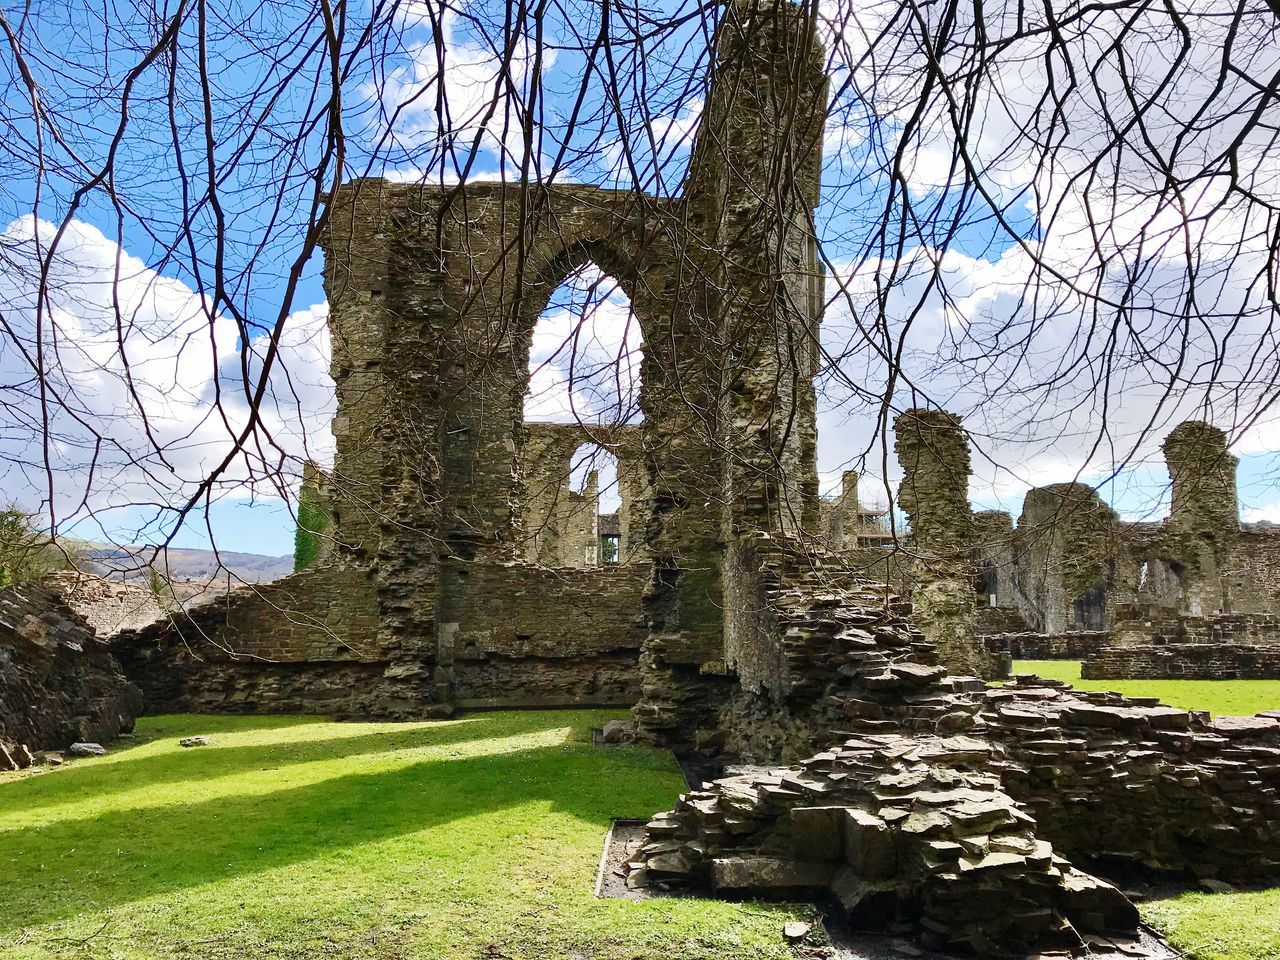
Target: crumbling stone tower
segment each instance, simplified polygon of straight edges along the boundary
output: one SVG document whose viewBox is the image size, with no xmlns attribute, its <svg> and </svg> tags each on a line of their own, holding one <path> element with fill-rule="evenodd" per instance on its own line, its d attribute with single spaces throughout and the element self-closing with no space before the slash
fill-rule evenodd
<svg viewBox="0 0 1280 960">
<path fill-rule="evenodd" d="M 992 673 L 992 664 L 975 640 L 976 606 L 974 554 L 976 530 L 968 498 L 970 459 L 967 436 L 958 417 L 941 410 L 908 409 L 895 418 L 895 450 L 905 474 L 899 488 L 899 503 L 910 519 L 913 620 L 928 641 L 936 645 L 940 661 L 955 673 L 979 676 Z"/>
<path fill-rule="evenodd" d="M 1231 598 L 1226 595 L 1225 582 L 1221 575 L 1224 556 L 1233 539 L 1240 531 L 1239 509 L 1236 482 L 1237 458 L 1228 452 L 1226 435 L 1222 430 L 1202 421 L 1189 421 L 1181 424 L 1169 433 L 1162 445 L 1171 482 L 1171 512 L 1165 531 L 1166 547 L 1180 568 L 1191 571 L 1191 575 L 1183 577 L 1185 600 L 1193 616 L 1231 609 Z"/>
<path fill-rule="evenodd" d="M 1108 562 L 1114 553 L 1118 532 L 1118 516 L 1086 483 L 1070 482 L 1035 488 L 1027 492 L 1018 523 L 1013 561 L 1017 565 L 1016 586 L 1025 600 L 1025 615 L 1040 610 L 1040 619 L 1031 618 L 1035 627 L 1044 633 L 1057 633 L 1080 626 L 1102 629 L 1102 601 L 1093 597 L 1108 576 Z"/>
<path fill-rule="evenodd" d="M 360 179 L 335 194 L 325 248 L 338 411 L 335 421 L 335 563 L 363 573 L 376 600 L 379 647 L 411 652 L 432 670 L 435 699 L 448 698 L 455 640 L 478 604 L 476 566 L 518 563 L 526 542 L 529 430 L 522 415 L 532 328 L 555 289 L 588 260 L 615 277 L 630 300 L 644 337 L 641 457 L 648 514 L 643 525 L 652 570 L 642 609 L 649 636 L 641 655 L 643 696 L 636 717 L 650 736 L 668 738 L 709 712 L 724 671 L 726 565 L 738 541 L 761 532 L 788 535 L 817 522 L 813 378 L 824 289 L 811 224 L 818 197 L 827 84 L 813 22 L 800 8 L 770 0 L 741 0 L 726 6 L 716 34 L 713 83 L 682 196 L 671 199 L 577 185 L 478 183 L 443 186 Z"/>
</svg>

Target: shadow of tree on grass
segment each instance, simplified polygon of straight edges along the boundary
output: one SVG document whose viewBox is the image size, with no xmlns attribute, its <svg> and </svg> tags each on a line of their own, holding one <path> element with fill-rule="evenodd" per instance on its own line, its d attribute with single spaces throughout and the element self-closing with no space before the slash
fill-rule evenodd
<svg viewBox="0 0 1280 960">
<path fill-rule="evenodd" d="M 663 756 L 641 751 L 601 751 L 572 743 L 475 756 L 433 758 L 385 771 L 339 776 L 318 783 L 251 796 L 236 796 L 192 803 L 174 802 L 0 833 L 0 933 L 100 910 L 157 895 L 301 862 L 332 852 L 439 826 L 462 818 L 537 802 L 604 828 L 611 816 L 648 814 L 649 810 L 618 810 L 618 778 L 651 778 L 654 785 L 668 781 L 672 772 Z M 438 746 L 467 730 L 470 739 L 498 736 L 509 725 L 499 717 L 476 725 L 420 729 L 409 739 Z M 129 764 L 116 764 L 114 789 L 144 787 L 149 776 L 170 783 L 181 778 L 154 757 L 132 769 Z M 277 748 L 234 748 L 228 769 L 265 765 Z M 516 715 L 520 734 L 566 725 L 564 714 Z M 380 735 L 349 738 L 325 757 L 371 752 Z M 5 785 L 0 791 L 0 805 L 7 805 L 9 790 L 42 780 L 56 787 L 57 774 Z M 198 773 L 184 754 L 167 754 L 182 769 Z M 392 730 L 383 741 L 383 749 L 402 738 Z"/>
<path fill-rule="evenodd" d="M 143 728 L 148 735 L 177 738 L 203 734 L 212 737 L 209 745 L 192 749 L 178 748 L 155 754 L 138 748 L 119 749 L 103 759 L 76 761 L 72 767 L 41 776 L 28 776 L 0 786 L 0 812 L 7 815 L 38 808 L 42 809 L 144 787 L 233 776 L 243 772 L 418 748 L 443 748 L 481 740 L 540 734 L 568 726 L 571 739 L 589 740 L 589 727 L 582 713 L 575 711 L 472 715 L 454 720 L 380 725 L 376 732 L 354 735 L 349 725 L 310 718 L 291 723 L 270 722 L 283 718 L 216 718 L 176 715 Z M 315 725 L 327 725 L 334 735 L 263 744 L 218 746 L 217 736 Z M 263 723 L 215 723 L 211 720 L 263 720 Z"/>
</svg>

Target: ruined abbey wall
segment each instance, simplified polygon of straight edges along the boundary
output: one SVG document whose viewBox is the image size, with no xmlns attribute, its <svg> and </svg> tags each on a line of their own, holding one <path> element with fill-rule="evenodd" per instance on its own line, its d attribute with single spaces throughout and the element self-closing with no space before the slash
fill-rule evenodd
<svg viewBox="0 0 1280 960">
<path fill-rule="evenodd" d="M 599 462 L 591 456 L 601 451 L 612 455 L 616 463 L 616 494 L 621 504 L 616 513 L 619 563 L 643 562 L 647 557 L 644 539 L 650 498 L 642 450 L 643 430 L 640 425 L 603 425 L 526 422 L 522 464 L 524 475 L 523 523 L 524 539 L 522 554 L 525 560 L 552 566 L 598 566 L 605 562 L 600 553 L 601 528 Z M 580 465 L 588 469 L 586 490 L 572 490 L 571 473 Z M 581 463 L 574 462 L 574 456 L 586 445 L 595 448 Z"/>
<path fill-rule="evenodd" d="M 115 581 L 73 570 L 48 573 L 42 580 L 42 586 L 58 596 L 60 600 L 88 623 L 98 637 L 108 638 L 120 630 L 141 627 L 160 619 L 163 613 L 157 598 L 149 586 Z"/>
<path fill-rule="evenodd" d="M 1163 444 L 1173 493 L 1169 518 L 1159 524 L 1122 522 L 1093 489 L 1079 483 L 1059 484 L 1029 490 L 1016 528 L 1005 514 L 987 513 L 976 556 L 986 575 L 991 607 L 1025 623 L 1041 640 L 1014 626 L 1005 638 L 993 633 L 983 642 L 1034 658 L 1044 654 L 1086 659 L 1086 673 L 1096 677 L 1159 676 L 1237 677 L 1270 675 L 1272 659 L 1255 648 L 1272 644 L 1269 627 L 1246 637 L 1237 635 L 1240 622 L 1267 623 L 1269 615 L 1280 614 L 1280 537 L 1271 525 L 1239 522 L 1234 458 L 1228 451 L 1224 432 L 1194 420 L 1173 429 Z M 1228 648 L 1242 643 L 1238 656 Z M 1172 644 L 1174 636 L 1192 638 Z"/>
<path fill-rule="evenodd" d="M 449 186 L 358 179 L 335 191 L 323 244 L 338 407 L 333 424 L 337 455 L 326 485 L 333 517 L 331 554 L 300 576 L 120 641 L 125 660 L 143 670 L 157 700 L 243 707 L 281 710 L 294 689 L 301 709 L 332 695 L 335 712 L 446 712 L 457 705 L 526 703 L 541 695 L 562 702 L 634 702 L 640 736 L 671 741 L 713 723 L 727 686 L 726 633 L 750 622 L 724 612 L 735 599 L 725 580 L 739 542 L 765 531 L 786 537 L 817 525 L 814 388 L 824 284 L 811 226 L 818 195 L 827 85 L 813 21 L 790 4 L 743 2 L 729 5 L 715 36 L 713 82 L 681 195 L 664 198 L 587 186 L 476 182 Z M 589 261 L 614 278 L 629 299 L 644 342 L 639 425 L 540 425 L 523 421 L 532 330 L 555 290 Z M 588 565 L 599 513 L 565 489 L 564 449 L 612 431 L 625 504 L 617 520 L 627 570 Z M 190 655 L 189 633 L 209 646 L 207 659 Z"/>
</svg>

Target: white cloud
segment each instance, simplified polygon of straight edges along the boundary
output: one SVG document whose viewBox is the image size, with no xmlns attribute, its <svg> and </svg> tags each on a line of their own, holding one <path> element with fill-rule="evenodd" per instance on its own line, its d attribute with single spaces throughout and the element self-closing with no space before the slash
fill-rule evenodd
<svg viewBox="0 0 1280 960">
<path fill-rule="evenodd" d="M 465 15 L 465 4 L 453 4 L 446 0 L 417 1 L 405 7 L 403 21 L 408 37 L 396 66 L 361 87 L 364 98 L 381 105 L 381 120 L 374 135 L 384 142 L 390 156 L 398 153 L 415 158 L 408 169 L 387 172 L 394 179 L 422 180 L 424 166 L 431 178 L 457 176 L 452 162 L 465 163 L 474 146 L 496 158 L 499 169 L 518 170 L 525 152 L 524 125 L 534 74 L 552 69 L 556 59 L 556 49 L 544 43 L 539 47 L 531 35 L 482 30 Z"/>
<path fill-rule="evenodd" d="M 1259 507 L 1243 510 L 1243 518 L 1245 522 L 1253 523 L 1264 522 L 1280 524 L 1280 502 L 1276 502 Z"/>
<path fill-rule="evenodd" d="M 877 404 L 888 387 L 885 361 L 872 348 L 868 328 L 901 343 L 902 378 L 892 399 L 897 411 L 925 398 L 963 416 L 974 438 L 972 497 L 983 502 L 1015 501 L 1028 487 L 1076 479 L 1097 483 L 1117 466 L 1159 462 L 1159 443 L 1170 428 L 1186 418 L 1210 419 L 1233 437 L 1237 454 L 1280 451 L 1280 424 L 1274 414 L 1246 423 L 1244 411 L 1263 402 L 1268 380 L 1248 386 L 1257 358 L 1231 344 L 1265 343 L 1271 336 L 1267 312 L 1244 305 L 1240 288 L 1221 290 L 1220 309 L 1235 318 L 1232 331 L 1193 328 L 1183 341 L 1141 337 L 1142 325 L 1156 325 L 1163 303 L 1155 296 L 1113 328 L 1085 299 L 1056 288 L 1035 286 L 1029 255 L 1016 248 L 993 260 L 917 249 L 897 262 L 870 262 L 844 269 L 828 284 L 832 302 L 822 329 L 825 348 L 839 362 L 824 376 L 819 437 L 820 468 L 829 479 L 850 465 L 884 478 L 886 469 L 878 439 Z M 1107 336 L 1113 361 L 1108 367 L 1099 362 L 1093 337 Z M 886 470 L 891 483 L 901 476 L 891 453 Z M 867 392 L 871 399 L 853 398 L 850 383 Z M 896 270 L 894 283 L 885 291 L 884 278 Z"/>
<path fill-rule="evenodd" d="M 231 318 L 210 312 L 209 302 L 180 281 L 158 274 L 89 224 L 72 220 L 50 263 L 44 298 L 39 297 L 38 267 L 56 233 L 54 225 L 28 217 L 12 222 L 0 236 L 8 263 L 0 276 L 0 309 L 8 329 L 0 339 L 0 373 L 5 401 L 0 408 L 0 478 L 7 496 L 22 507 L 49 515 L 52 476 L 52 509 L 61 527 L 89 515 L 143 505 L 159 514 L 182 503 L 226 456 L 249 417 L 248 389 L 256 382 L 266 345 L 266 334 L 257 334 L 247 350 L 248 387 L 243 374 L 239 330 Z M 327 428 L 333 409 L 333 385 L 328 374 L 327 308 L 322 305 L 293 313 L 286 324 L 262 409 L 262 426 L 222 479 L 213 496 L 277 495 L 297 479 L 302 457 L 328 459 L 333 443 Z M 34 369 L 43 370 L 44 395 Z"/>
<path fill-rule="evenodd" d="M 1240 136 L 1238 175 L 1262 203 L 1246 203 L 1223 176 L 1205 176 L 1165 195 L 1164 168 L 1181 177 L 1226 168 L 1224 152 L 1263 93 L 1256 80 L 1280 70 L 1272 14 L 1263 7 L 1247 15 L 1228 43 L 1232 19 L 1210 4 L 1183 5 L 1177 25 L 1166 9 L 1058 8 L 1059 33 L 1044 30 L 1045 9 L 1010 3 L 982 8 L 990 55 L 982 86 L 952 85 L 958 101 L 935 96 L 911 139 L 903 134 L 929 77 L 916 12 L 936 36 L 938 17 L 960 10 L 941 69 L 959 75 L 975 38 L 971 10 L 942 4 L 906 9 L 891 0 L 826 0 L 821 8 L 836 78 L 851 81 L 835 115 L 846 127 L 874 129 L 878 144 L 840 143 L 842 173 L 859 205 L 829 219 L 858 258 L 837 268 L 847 290 L 834 289 L 822 336 L 839 369 L 823 383 L 819 464 L 829 481 L 850 465 L 897 480 L 896 458 L 882 456 L 878 403 L 888 384 L 886 355 L 901 345 L 904 376 L 891 399 L 894 409 L 928 401 L 962 414 L 975 439 L 973 497 L 984 502 L 1014 501 L 1029 486 L 1075 479 L 1102 482 L 1117 463 L 1159 463 L 1159 442 L 1175 423 L 1196 416 L 1228 429 L 1238 455 L 1280 451 L 1280 416 L 1264 412 L 1280 378 L 1280 341 L 1267 280 L 1273 267 L 1267 242 L 1278 223 L 1264 205 L 1280 196 L 1276 155 L 1268 133 L 1280 120 L 1280 105 L 1268 103 L 1258 130 Z M 1013 219 L 1037 218 L 1024 247 L 999 238 L 991 249 L 984 228 L 963 228 L 941 256 L 929 246 L 944 231 L 908 230 L 900 257 L 895 223 L 882 259 L 870 232 L 878 210 L 865 208 L 884 161 L 902 147 L 907 185 L 921 218 L 932 208 L 944 218 L 963 178 L 950 109 L 970 110 L 962 143 L 991 202 L 968 195 L 973 220 L 989 219 L 992 203 Z M 1078 82 L 1050 89 L 1048 62 L 1059 82 L 1070 58 Z"/>
<path fill-rule="evenodd" d="M 626 422 L 638 419 L 641 332 L 627 297 L 615 282 L 590 263 L 568 279 L 534 327 L 530 352 L 530 385 L 524 409 L 527 420 L 561 422 Z"/>
</svg>

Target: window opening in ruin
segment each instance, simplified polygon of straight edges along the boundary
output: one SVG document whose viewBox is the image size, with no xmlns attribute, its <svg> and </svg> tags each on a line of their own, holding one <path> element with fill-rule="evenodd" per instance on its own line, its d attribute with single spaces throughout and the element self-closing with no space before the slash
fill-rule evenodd
<svg viewBox="0 0 1280 960">
<path fill-rule="evenodd" d="M 582 566 L 595 566 L 620 562 L 620 525 L 619 512 L 622 506 L 619 490 L 618 463 L 616 456 L 598 443 L 587 443 L 580 446 L 570 459 L 569 492 L 569 522 L 562 534 L 574 538 L 576 545 L 569 549 L 581 555 Z"/>
<path fill-rule="evenodd" d="M 619 477 L 619 462 L 612 449 L 625 440 L 617 430 L 639 424 L 640 330 L 629 300 L 618 283 L 589 261 L 570 273 L 549 300 L 531 332 L 529 348 L 529 380 L 523 411 L 532 439 L 526 446 L 526 557 L 548 565 L 589 567 L 626 562 L 629 482 Z M 583 440 L 566 460 L 565 441 Z"/>
<path fill-rule="evenodd" d="M 529 384 L 523 405 L 526 421 L 595 424 L 624 424 L 642 421 L 639 402 L 641 332 L 629 299 L 615 280 L 589 261 L 572 272 L 549 299 L 532 332 L 529 356 Z"/>
</svg>

